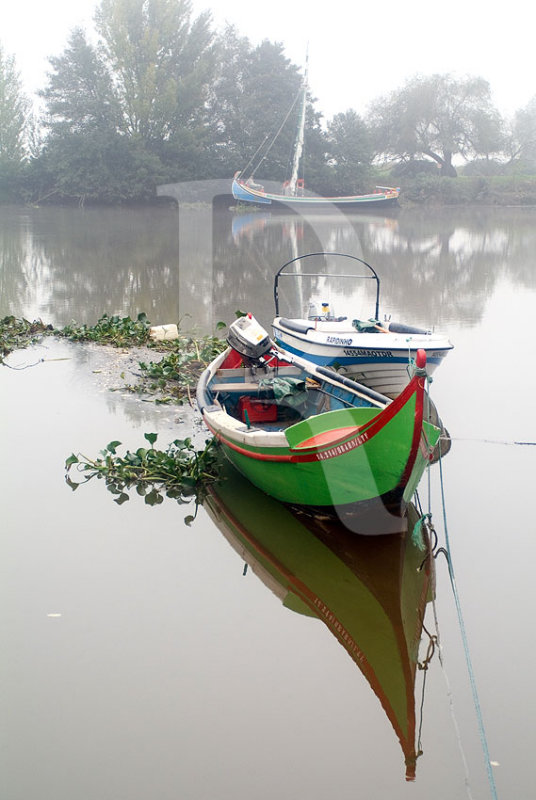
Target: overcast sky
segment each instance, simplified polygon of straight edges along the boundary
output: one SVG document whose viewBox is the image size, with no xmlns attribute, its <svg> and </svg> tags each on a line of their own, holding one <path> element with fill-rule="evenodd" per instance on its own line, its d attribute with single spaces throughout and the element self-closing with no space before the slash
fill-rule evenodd
<svg viewBox="0 0 536 800">
<path fill-rule="evenodd" d="M 217 27 L 228 21 L 255 44 L 265 38 L 283 43 L 288 57 L 297 64 L 303 64 L 308 43 L 310 58 L 309 80 L 311 91 L 318 99 L 317 108 L 328 117 L 352 107 L 362 114 L 371 100 L 400 86 L 412 75 L 450 72 L 460 76 L 469 74 L 483 77 L 490 83 L 494 102 L 502 113 L 508 114 L 525 105 L 536 93 L 536 78 L 530 62 L 535 42 L 531 13 L 525 0 L 512 0 L 504 6 L 493 6 L 480 0 L 454 0 L 440 5 L 420 0 L 385 0 L 376 3 L 335 0 L 326 3 L 298 0 L 269 0 L 264 4 L 254 0 L 193 0 L 194 13 L 210 8 Z M 0 18 L 0 41 L 5 52 L 16 57 L 17 64 L 28 93 L 44 86 L 48 56 L 61 54 L 70 30 L 78 24 L 90 31 L 96 0 L 15 0 L 4 4 Z"/>
</svg>

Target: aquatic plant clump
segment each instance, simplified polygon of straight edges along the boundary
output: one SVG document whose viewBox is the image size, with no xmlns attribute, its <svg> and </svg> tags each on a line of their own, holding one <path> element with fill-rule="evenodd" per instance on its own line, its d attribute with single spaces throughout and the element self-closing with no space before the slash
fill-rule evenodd
<svg viewBox="0 0 536 800">
<path fill-rule="evenodd" d="M 207 440 L 204 448 L 200 450 L 195 448 L 190 438 L 174 440 L 165 450 L 158 450 L 153 446 L 157 438 L 157 433 L 145 433 L 144 437 L 151 446 L 138 448 L 135 452 L 127 451 L 123 457 L 116 452 L 121 443 L 117 441 L 111 441 L 95 460 L 81 454 L 69 456 L 65 463 L 67 484 L 74 490 L 95 477 L 105 480 L 107 488 L 114 496 L 114 501 L 120 505 L 130 499 L 128 490 L 135 488 L 138 495 L 143 496 L 145 504 L 154 505 L 162 503 L 165 496 L 175 499 L 180 503 L 189 502 L 194 498 L 198 501 L 207 484 L 217 479 L 219 471 L 219 452 L 214 440 Z M 71 471 L 74 467 L 83 476 L 80 481 L 73 480 Z"/>
<path fill-rule="evenodd" d="M 94 326 L 80 325 L 73 323 L 55 331 L 56 335 L 78 342 L 89 341 L 112 345 L 118 347 L 148 344 L 150 339 L 150 330 L 151 324 L 144 312 L 140 312 L 135 321 L 129 316 L 121 317 L 117 315 L 109 316 L 105 313 Z"/>
<path fill-rule="evenodd" d="M 177 401 L 181 404 L 185 398 L 191 399 L 191 395 L 201 373 L 216 356 L 225 349 L 227 345 L 225 341 L 215 336 L 207 336 L 197 339 L 180 335 L 176 341 L 174 349 L 163 356 L 158 362 L 140 362 L 139 366 L 143 373 L 141 382 L 135 386 L 126 387 L 133 391 L 148 393 L 161 392 L 158 402 L 168 402 Z"/>
<path fill-rule="evenodd" d="M 120 387 L 131 392 L 154 395 L 157 403 L 182 402 L 191 398 L 191 392 L 203 370 L 227 345 L 225 341 L 214 335 L 199 337 L 179 333 L 178 339 L 154 340 L 151 336 L 151 324 L 145 313 L 141 312 L 135 318 L 103 314 L 95 325 L 78 324 L 74 322 L 62 328 L 55 328 L 39 320 L 32 322 L 12 316 L 6 317 L 0 321 L 0 364 L 5 364 L 3 357 L 15 350 L 24 348 L 39 341 L 43 335 L 52 335 L 80 343 L 88 342 L 121 348 L 136 347 L 145 347 L 165 354 L 160 361 L 139 361 L 142 372 L 139 382 Z M 217 330 L 227 327 L 221 322 L 216 325 Z"/>
<path fill-rule="evenodd" d="M 23 318 L 17 318 L 11 315 L 3 318 L 0 322 L 0 364 L 4 363 L 4 357 L 14 350 L 26 347 L 36 342 L 44 335 L 50 335 L 54 333 L 53 325 L 48 325 L 39 320 L 30 321 Z"/>
</svg>

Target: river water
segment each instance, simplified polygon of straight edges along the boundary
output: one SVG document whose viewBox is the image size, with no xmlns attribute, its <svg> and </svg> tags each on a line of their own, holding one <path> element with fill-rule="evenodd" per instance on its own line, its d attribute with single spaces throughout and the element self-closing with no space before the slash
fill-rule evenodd
<svg viewBox="0 0 536 800">
<path fill-rule="evenodd" d="M 158 431 L 160 446 L 193 432 L 200 443 L 206 438 L 193 409 L 154 405 L 119 390 L 135 369 L 129 354 L 48 339 L 30 349 L 13 353 L 0 371 L 2 526 L 2 743 L 0 791 L 1 800 L 172 800 L 358 797 L 452 800 L 495 797 L 524 800 L 534 797 L 531 763 L 536 742 L 532 714 L 536 699 L 533 678 L 536 537 L 530 509 L 536 472 L 535 375 L 531 354 L 536 288 L 536 208 L 400 210 L 390 215 L 328 215 L 306 218 L 187 206 L 132 210 L 2 209 L 0 219 L 0 317 L 11 314 L 63 326 L 72 320 L 92 324 L 105 312 L 134 315 L 144 310 L 154 324 L 181 321 L 182 328 L 207 333 L 239 309 L 253 311 L 265 325 L 273 315 L 273 276 L 278 267 L 297 254 L 325 249 L 355 254 L 373 265 L 381 278 L 381 312 L 408 323 L 447 331 L 455 347 L 436 374 L 430 392 L 452 437 L 452 451 L 420 483 L 422 507 L 431 512 L 440 548 L 449 545 L 466 637 L 465 641 L 444 554 L 435 559 L 436 602 L 427 604 L 425 625 L 441 642 L 426 671 L 417 670 L 414 707 L 421 750 L 414 782 L 406 782 L 403 751 L 376 679 L 393 661 L 366 676 L 342 631 L 366 623 L 366 603 L 337 628 L 311 615 L 288 582 L 305 565 L 314 562 L 320 542 L 300 523 L 243 484 L 195 509 L 170 499 L 150 507 L 135 493 L 121 507 L 96 479 L 72 492 L 64 481 L 64 459 L 74 451 L 93 456 L 112 439 L 133 450 L 144 443 L 143 432 Z M 370 606 L 401 579 L 368 543 L 362 556 L 367 575 L 343 571 L 352 591 L 366 593 Z M 336 281 L 330 301 L 346 312 L 373 313 L 371 292 Z M 321 562 L 346 571 L 353 544 Z M 283 303 L 304 302 L 303 290 L 287 289 Z M 419 659 L 424 659 L 428 637 L 424 635 Z M 320 300 L 327 287 L 312 287 Z M 291 554 L 288 541 L 302 542 Z"/>
</svg>

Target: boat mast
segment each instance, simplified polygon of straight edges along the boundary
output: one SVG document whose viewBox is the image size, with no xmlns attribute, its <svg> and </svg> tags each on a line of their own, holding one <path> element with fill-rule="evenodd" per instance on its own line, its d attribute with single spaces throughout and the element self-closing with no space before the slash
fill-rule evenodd
<svg viewBox="0 0 536 800">
<path fill-rule="evenodd" d="M 300 108 L 297 134 L 295 144 L 292 172 L 288 187 L 288 194 L 295 197 L 298 177 L 299 166 L 303 150 L 306 106 L 308 71 L 308 55 L 307 53 L 302 89 L 301 105 Z"/>
</svg>

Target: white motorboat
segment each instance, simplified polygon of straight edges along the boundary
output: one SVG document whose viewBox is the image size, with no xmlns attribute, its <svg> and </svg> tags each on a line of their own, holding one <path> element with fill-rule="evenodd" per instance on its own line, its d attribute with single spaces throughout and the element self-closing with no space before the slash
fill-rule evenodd
<svg viewBox="0 0 536 800">
<path fill-rule="evenodd" d="M 426 352 L 427 371 L 431 375 L 453 347 L 448 337 L 444 334 L 389 320 L 379 321 L 379 300 L 380 280 L 374 269 L 362 259 L 342 253 L 310 253 L 293 259 L 282 266 L 275 276 L 274 291 L 276 315 L 272 324 L 274 337 L 279 346 L 318 365 L 334 368 L 390 398 L 398 395 L 408 383 L 412 375 L 417 350 L 421 349 Z M 376 302 L 373 318 L 362 320 L 334 316 L 326 302 L 321 309 L 310 307 L 308 316 L 304 318 L 290 318 L 279 315 L 279 278 L 290 276 L 298 277 L 349 278 L 357 276 L 328 274 L 324 272 L 284 271 L 299 261 L 313 256 L 335 256 L 352 259 L 359 262 L 370 270 L 371 274 L 356 277 L 367 277 L 376 280 Z"/>
</svg>

